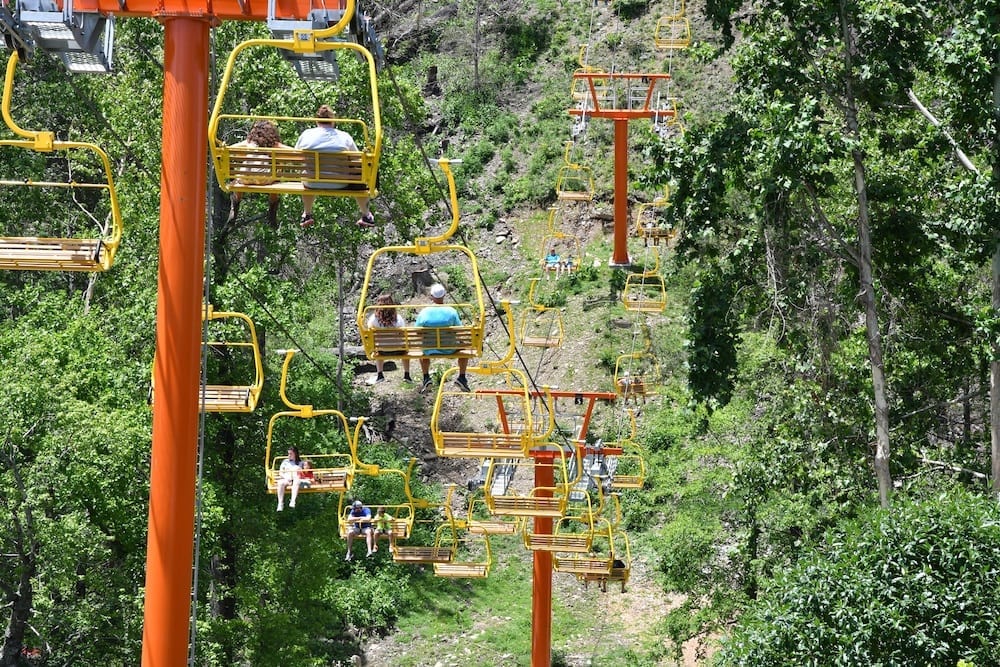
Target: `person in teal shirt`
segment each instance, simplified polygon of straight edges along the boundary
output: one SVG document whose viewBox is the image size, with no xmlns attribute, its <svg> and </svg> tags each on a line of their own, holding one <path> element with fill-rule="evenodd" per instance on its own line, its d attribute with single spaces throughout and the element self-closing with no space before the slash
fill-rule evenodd
<svg viewBox="0 0 1000 667">
<path fill-rule="evenodd" d="M 439 282 L 430 286 L 430 296 L 433 304 L 422 309 L 416 318 L 415 325 L 419 327 L 437 327 L 460 326 L 462 322 L 456 309 L 442 304 L 447 291 Z M 432 384 L 430 373 L 430 360 L 429 356 L 424 356 L 419 359 L 423 378 L 419 392 L 423 393 L 429 390 Z M 459 357 L 457 361 L 459 373 L 456 383 L 463 391 L 470 391 L 466 375 L 468 359 Z M 450 355 L 454 353 L 455 349 L 424 349 L 424 355 Z"/>
<path fill-rule="evenodd" d="M 561 271 L 561 258 L 554 247 L 550 249 L 549 253 L 544 260 L 544 266 L 546 273 L 546 279 L 549 272 L 556 272 L 557 278 Z"/>
</svg>

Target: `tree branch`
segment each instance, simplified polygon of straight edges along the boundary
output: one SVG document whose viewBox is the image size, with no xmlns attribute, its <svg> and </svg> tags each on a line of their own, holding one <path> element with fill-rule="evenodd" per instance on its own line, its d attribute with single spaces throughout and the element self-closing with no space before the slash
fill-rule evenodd
<svg viewBox="0 0 1000 667">
<path fill-rule="evenodd" d="M 809 195 L 814 213 L 817 220 L 829 236 L 836 241 L 844 252 L 844 257 L 855 266 L 860 266 L 860 257 L 851 245 L 846 242 L 842 236 L 828 220 L 819 203 L 818 199 L 818 195 L 813 185 L 804 181 L 803 186 Z"/>
<path fill-rule="evenodd" d="M 939 129 L 949 142 L 960 162 L 965 169 L 978 175 L 980 175 L 979 171 L 958 145 L 950 133 L 943 127 L 941 123 L 920 101 L 912 91 L 908 89 L 907 96 L 916 108 L 935 128 Z"/>
</svg>

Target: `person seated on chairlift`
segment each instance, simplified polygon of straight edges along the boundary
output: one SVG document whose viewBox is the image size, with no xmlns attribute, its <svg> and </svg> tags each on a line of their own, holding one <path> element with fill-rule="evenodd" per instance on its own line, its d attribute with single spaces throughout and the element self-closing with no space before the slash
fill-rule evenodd
<svg viewBox="0 0 1000 667">
<path fill-rule="evenodd" d="M 364 506 L 361 500 L 354 500 L 346 518 L 350 523 L 347 533 L 347 547 L 345 560 L 352 560 L 352 548 L 354 539 L 359 535 L 364 535 L 368 550 L 367 555 L 370 556 L 374 553 L 374 533 L 371 521 L 372 516 L 370 508 Z"/>
<path fill-rule="evenodd" d="M 332 120 L 336 115 L 328 105 L 322 104 L 316 112 L 316 126 L 303 131 L 295 145 L 296 149 L 322 152 L 355 151 L 359 150 L 352 136 L 348 133 L 336 128 Z M 369 208 L 369 199 L 365 197 L 356 197 L 361 213 L 360 219 L 356 222 L 359 227 L 367 228 L 375 226 L 374 217 Z M 302 195 L 303 213 L 300 224 L 304 229 L 314 225 L 313 208 L 316 195 Z M 310 189 L 341 189 L 347 187 L 342 183 L 327 183 L 303 182 L 303 186 Z"/>
<path fill-rule="evenodd" d="M 548 272 L 555 272 L 558 277 L 561 271 L 561 260 L 560 256 L 557 252 L 555 247 L 552 247 L 549 251 L 544 260 L 544 266 L 546 273 L 546 278 L 548 278 Z"/>
</svg>

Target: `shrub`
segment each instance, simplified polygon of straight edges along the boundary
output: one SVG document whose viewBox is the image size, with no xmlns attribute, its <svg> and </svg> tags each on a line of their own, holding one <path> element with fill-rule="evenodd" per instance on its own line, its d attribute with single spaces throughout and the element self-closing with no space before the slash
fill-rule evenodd
<svg viewBox="0 0 1000 667">
<path fill-rule="evenodd" d="M 871 516 L 829 534 L 824 544 L 774 583 L 736 625 L 719 657 L 720 665 L 816 664 L 821 656 L 834 665 L 955 665 L 960 658 L 982 664 L 1000 664 L 1000 626 L 993 621 L 1000 612 L 1000 510 L 995 502 L 956 488 L 923 502 L 898 501 L 891 511 L 874 511 Z"/>
</svg>

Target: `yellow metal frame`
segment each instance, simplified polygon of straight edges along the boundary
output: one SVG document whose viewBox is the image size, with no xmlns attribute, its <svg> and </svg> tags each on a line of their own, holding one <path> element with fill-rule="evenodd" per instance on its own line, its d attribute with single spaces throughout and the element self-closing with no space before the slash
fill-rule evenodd
<svg viewBox="0 0 1000 667">
<path fill-rule="evenodd" d="M 451 226 L 439 236 L 415 238 L 413 245 L 381 247 L 370 255 L 359 301 L 359 307 L 356 321 L 359 329 L 362 344 L 369 359 L 398 359 L 404 356 L 412 358 L 437 358 L 480 357 L 482 353 L 485 325 L 485 310 L 482 285 L 476 257 L 468 247 L 447 243 L 457 231 L 460 217 L 456 188 L 449 160 L 442 159 L 437 162 L 448 179 L 452 213 Z M 377 258 L 390 253 L 423 256 L 448 251 L 458 252 L 468 258 L 475 304 L 450 304 L 475 312 L 469 325 L 436 328 L 409 326 L 398 328 L 374 328 L 367 325 L 368 314 L 381 307 L 368 304 L 374 279 L 374 269 Z M 415 313 L 427 305 L 395 306 L 398 311 Z M 425 349 L 455 349 L 452 354 L 425 354 Z"/>
<path fill-rule="evenodd" d="M 396 504 L 374 503 L 366 503 L 366 507 L 372 510 L 373 514 L 369 521 L 374 524 L 374 512 L 377 507 L 384 507 L 387 514 L 393 516 L 393 526 L 394 536 L 397 540 L 409 538 L 413 522 L 413 507 L 408 503 Z M 346 493 L 341 495 L 338 501 L 338 533 L 341 539 L 347 539 L 350 524 L 355 522 L 348 515 L 351 510 L 352 502 Z"/>
<path fill-rule="evenodd" d="M 458 368 L 452 367 L 444 372 L 432 412 L 430 427 L 436 453 L 440 456 L 468 458 L 499 457 L 525 457 L 536 441 L 531 422 L 531 408 L 527 377 L 521 370 L 498 367 L 466 369 L 468 374 L 482 377 L 503 376 L 506 385 L 520 389 L 519 393 L 515 394 L 503 389 L 478 389 L 471 393 L 446 389 L 450 377 L 458 374 Z M 482 401 L 496 401 L 499 407 L 505 398 L 516 400 L 522 413 L 527 416 L 527 428 L 518 433 L 512 433 L 505 416 L 501 415 L 501 432 L 489 433 L 470 431 L 446 431 L 441 428 L 442 408 L 446 400 L 460 400 L 471 412 L 477 404 L 482 405 Z"/>
<path fill-rule="evenodd" d="M 544 396 L 537 395 L 530 398 L 531 411 L 527 414 L 520 411 L 509 413 L 498 408 L 497 417 L 500 422 L 501 426 L 512 433 L 525 433 L 530 432 L 533 440 L 538 443 L 548 441 L 556 426 L 556 422 L 552 397 L 548 386 L 543 386 Z M 540 409 L 540 405 L 544 410 Z"/>
<path fill-rule="evenodd" d="M 684 0 L 681 0 L 679 8 L 674 8 L 673 13 L 662 16 L 657 22 L 654 32 L 654 46 L 659 49 L 670 50 L 679 50 L 688 48 L 692 40 L 690 22 L 686 14 Z"/>
<path fill-rule="evenodd" d="M 522 531 L 523 545 L 530 550 L 585 553 L 590 550 L 595 527 L 594 520 L 595 516 L 589 494 L 583 494 L 583 501 L 568 501 L 564 514 L 556 524 L 554 532 L 537 533 L 529 529 L 526 521 Z M 571 525 L 583 529 L 581 530 L 571 530 Z"/>
<path fill-rule="evenodd" d="M 253 39 L 241 43 L 230 53 L 209 122 L 208 134 L 210 151 L 220 187 L 227 192 L 311 195 L 333 197 L 374 197 L 377 193 L 376 181 L 383 138 L 375 59 L 366 48 L 354 42 L 334 40 L 347 25 L 353 12 L 354 0 L 349 0 L 347 9 L 338 23 L 323 30 L 296 30 L 289 40 Z M 302 55 L 327 51 L 351 51 L 367 64 L 369 88 L 372 106 L 371 137 L 367 124 L 359 119 L 326 119 L 336 124 L 357 126 L 363 138 L 361 149 L 355 154 L 349 150 L 335 153 L 360 159 L 360 177 L 324 174 L 321 168 L 323 152 L 278 148 L 253 148 L 254 156 L 266 156 L 254 170 L 263 172 L 260 176 L 274 182 L 264 185 L 236 181 L 231 168 L 232 149 L 217 136 L 222 119 L 268 119 L 274 121 L 314 122 L 320 119 L 305 117 L 263 116 L 222 114 L 223 103 L 232 78 L 237 57 L 243 52 L 254 47 L 285 49 Z M 303 187 L 303 180 L 318 186 L 309 188 Z"/>
<path fill-rule="evenodd" d="M 571 85 L 571 93 L 574 100 L 578 102 L 589 100 L 594 96 L 600 101 L 607 99 L 611 93 L 611 87 L 608 80 L 599 78 L 585 79 L 573 77 Z M 586 64 L 586 53 L 589 45 L 585 43 L 580 46 L 578 57 L 579 66 L 573 74 L 607 74 L 604 69 L 591 66 Z M 593 85 L 593 91 L 590 90 Z"/>
<path fill-rule="evenodd" d="M 255 373 L 253 382 L 247 385 L 229 385 L 207 384 L 202 387 L 204 412 L 229 412 L 248 413 L 254 411 L 259 401 L 264 381 L 263 365 L 259 343 L 254 323 L 249 316 L 238 312 L 217 311 L 210 304 L 203 311 L 202 320 L 215 321 L 227 319 L 235 319 L 245 324 L 249 339 L 240 342 L 207 340 L 202 343 L 207 346 L 235 348 L 250 348 L 254 362 Z"/>
<path fill-rule="evenodd" d="M 611 524 L 607 519 L 599 518 L 594 525 L 594 529 L 591 534 L 591 546 L 586 552 L 558 552 L 553 555 L 553 569 L 558 572 L 569 573 L 577 575 L 606 575 L 610 574 L 614 560 L 612 549 L 613 543 L 613 534 Z"/>
<path fill-rule="evenodd" d="M 624 400 L 631 398 L 642 397 L 644 402 L 647 395 L 654 394 L 661 381 L 661 372 L 655 356 L 648 351 L 625 353 L 616 358 L 614 373 L 615 392 Z M 633 436 L 635 432 L 634 419 L 633 415 Z"/>
<path fill-rule="evenodd" d="M 421 523 L 435 524 L 434 545 L 400 544 L 398 537 L 393 557 L 394 561 L 398 562 L 420 564 L 445 564 L 453 562 L 457 548 L 457 532 L 456 523 L 451 510 L 451 500 L 454 490 L 454 485 L 449 486 L 444 500 L 439 503 L 417 498 L 412 495 L 409 485 L 409 476 L 407 476 L 406 492 L 412 509 L 414 526 Z M 442 519 L 417 519 L 417 509 L 441 512 Z"/>
<path fill-rule="evenodd" d="M 349 449 L 348 453 L 299 453 L 300 459 L 322 460 L 324 467 L 316 467 L 312 469 L 316 478 L 321 479 L 328 477 L 337 481 L 332 484 L 316 483 L 307 488 L 300 487 L 299 493 L 329 492 L 342 493 L 350 489 L 357 469 L 357 443 L 365 418 L 358 418 L 352 433 L 347 419 L 340 411 L 333 409 L 316 409 L 311 405 L 299 405 L 290 401 L 286 393 L 288 369 L 296 350 L 287 350 L 282 369 L 279 393 L 282 400 L 289 410 L 279 412 L 271 416 L 268 425 L 264 462 L 265 482 L 268 493 L 276 493 L 277 478 L 280 465 L 288 456 L 272 455 L 274 443 L 274 428 L 277 421 L 289 419 L 311 419 L 332 416 L 342 429 Z"/>
<path fill-rule="evenodd" d="M 532 278 L 530 283 L 528 299 L 530 307 L 524 311 L 519 332 L 520 345 L 530 347 L 555 348 L 562 345 L 565 335 L 562 314 L 559 308 L 550 308 L 537 303 L 535 299 L 535 292 L 539 278 Z M 538 335 L 543 324 L 545 327 L 543 335 Z"/>
<path fill-rule="evenodd" d="M 651 242 L 655 245 L 663 243 L 669 246 L 677 237 L 679 230 L 675 228 L 662 228 L 657 217 L 659 213 L 670 207 L 669 194 L 669 186 L 665 186 L 665 195 L 656 197 L 652 202 L 640 204 L 635 214 L 635 236 L 644 239 L 647 243 Z"/>
<path fill-rule="evenodd" d="M 0 179 L 0 187 L 26 187 L 92 189 L 106 192 L 109 200 L 110 226 L 99 238 L 0 237 L 0 269 L 23 270 L 100 272 L 108 270 L 112 265 L 123 234 L 123 222 L 109 158 L 101 148 L 92 143 L 56 140 L 53 131 L 31 131 L 20 128 L 14 121 L 10 112 L 14 78 L 19 57 L 16 48 L 8 59 L 1 106 L 4 123 L 13 134 L 24 138 L 0 140 L 0 145 L 43 153 L 80 151 L 94 154 L 102 165 L 105 181 L 88 183 L 40 181 L 19 179 Z"/>
<path fill-rule="evenodd" d="M 554 458 L 552 463 L 540 462 L 530 459 L 512 460 L 515 470 L 528 471 L 532 476 L 533 483 L 535 466 L 550 465 L 557 468 L 553 476 L 555 480 L 553 487 L 533 487 L 526 493 L 506 493 L 502 495 L 494 495 L 490 493 L 497 461 L 491 460 L 484 487 L 485 502 L 491 513 L 496 516 L 537 517 L 548 517 L 559 518 L 565 514 L 568 494 L 567 473 L 565 454 L 561 451 L 559 456 Z"/>
<path fill-rule="evenodd" d="M 597 582 L 602 592 L 606 592 L 608 582 L 621 582 L 621 592 L 624 593 L 630 576 L 632 558 L 628 536 L 624 531 L 615 531 L 612 536 L 610 544 L 611 556 L 611 565 L 606 573 L 594 572 L 582 572 L 575 575 L 587 587 L 591 581 Z M 620 561 L 620 565 L 616 565 L 616 561 Z"/>
<path fill-rule="evenodd" d="M 594 193 L 594 180 L 592 171 L 589 167 L 573 162 L 570 158 L 573 142 L 568 140 L 565 144 L 564 157 L 564 163 L 558 171 L 556 190 L 557 199 L 564 201 L 592 201 Z"/>
<path fill-rule="evenodd" d="M 439 548 L 444 547 L 454 546 L 453 560 L 447 563 L 437 562 L 433 564 L 435 576 L 450 578 L 484 578 L 488 576 L 492 563 L 492 553 L 488 534 L 466 532 L 459 534 L 451 534 L 441 530 L 436 544 Z M 481 553 L 479 558 L 473 557 Z"/>
<path fill-rule="evenodd" d="M 626 309 L 635 312 L 649 312 L 660 313 L 666 308 L 667 296 L 665 281 L 659 272 L 659 255 L 655 254 L 656 261 L 653 268 L 642 272 L 629 274 L 622 292 L 622 302 Z"/>
<path fill-rule="evenodd" d="M 508 520 L 501 517 L 492 517 L 484 497 L 477 495 L 471 496 L 466 518 L 459 526 L 474 534 L 491 535 L 513 535 L 518 532 L 520 519 Z M 490 514 L 489 518 L 476 518 L 479 513 Z"/>
</svg>

